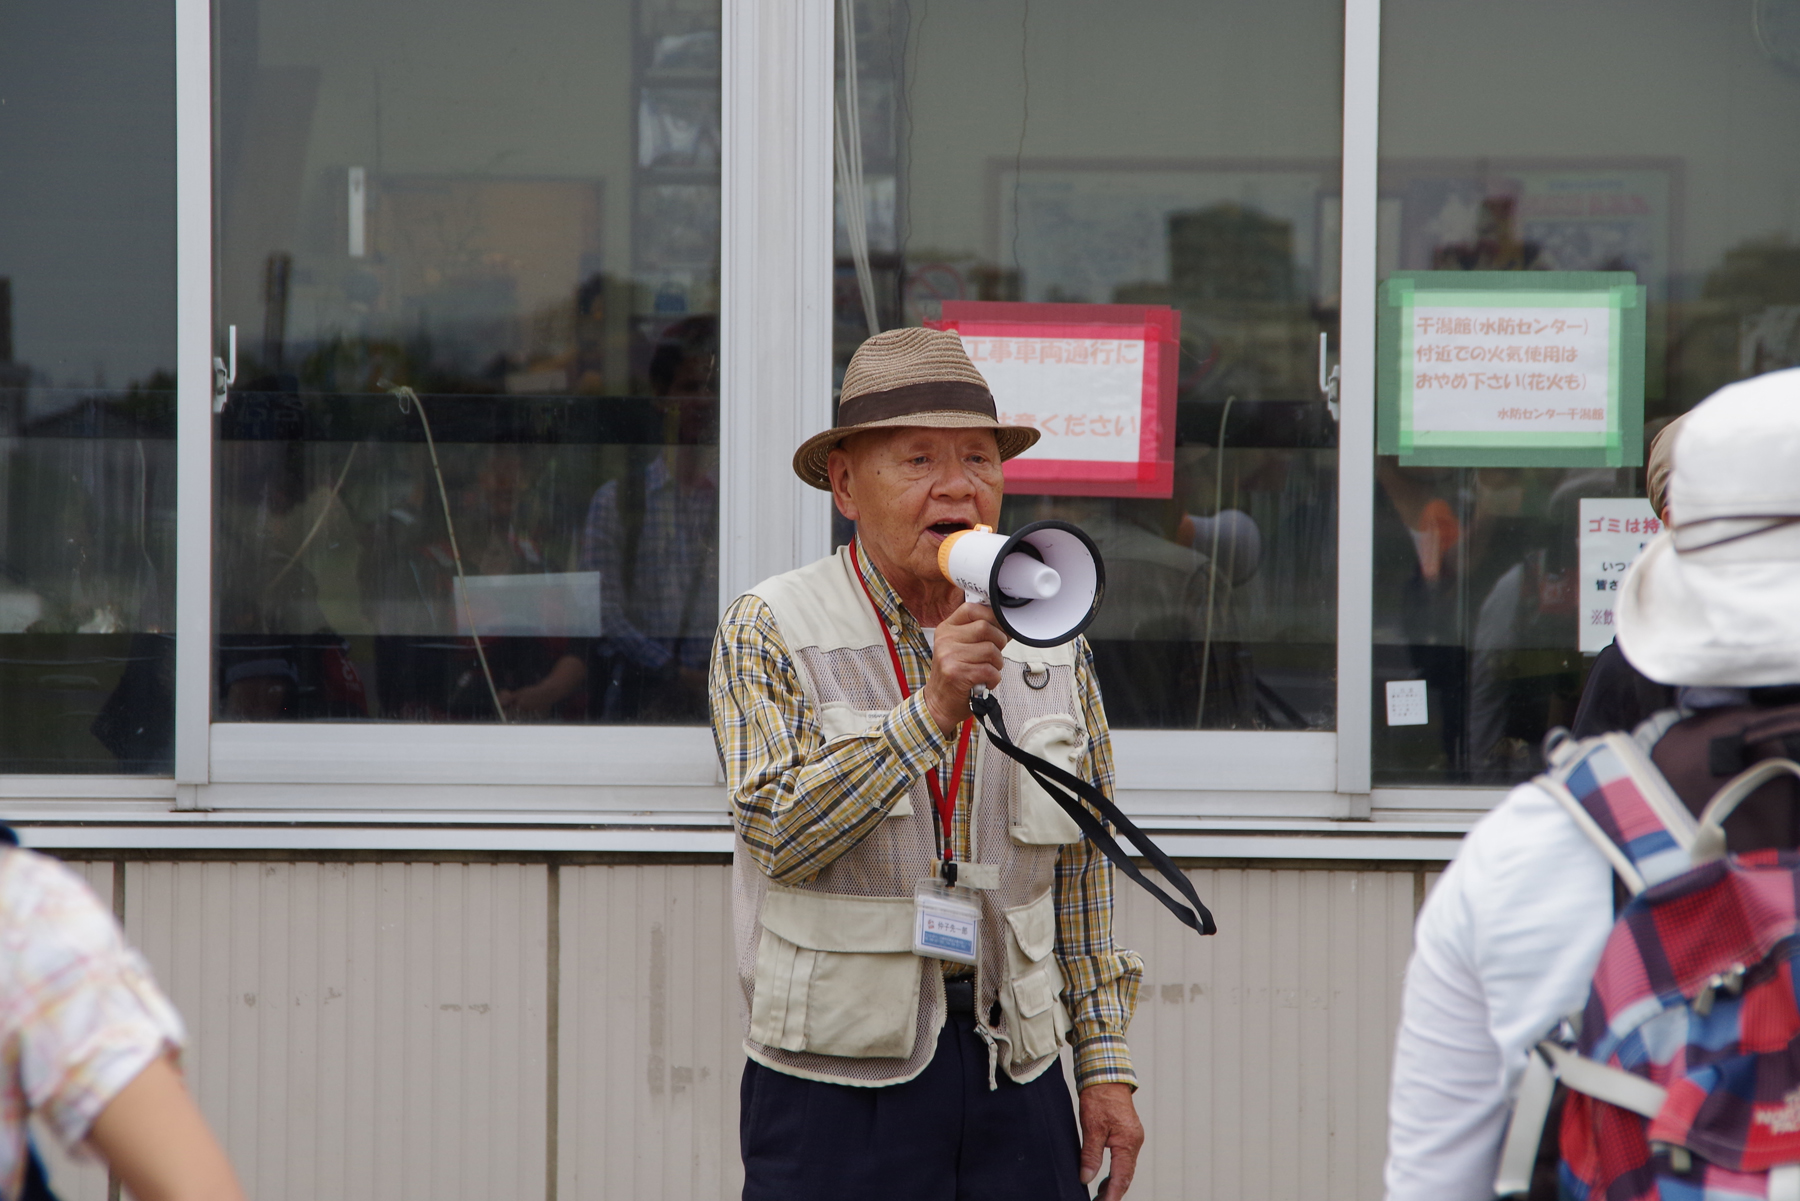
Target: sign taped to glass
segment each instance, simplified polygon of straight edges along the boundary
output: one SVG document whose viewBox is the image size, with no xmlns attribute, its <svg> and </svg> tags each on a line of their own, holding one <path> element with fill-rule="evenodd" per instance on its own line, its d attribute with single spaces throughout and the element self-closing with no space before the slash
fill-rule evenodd
<svg viewBox="0 0 1800 1201">
<path fill-rule="evenodd" d="M 1400 455 L 1403 466 L 1624 466 L 1641 464 L 1645 311 L 1644 292 L 1630 272 L 1455 272 L 1397 272 L 1384 286 L 1380 311 L 1380 453 Z"/>
<path fill-rule="evenodd" d="M 1615 615 L 1619 587 L 1624 574 L 1662 525 L 1646 498 L 1581 498 L 1579 504 L 1578 555 L 1580 576 L 1577 612 L 1579 653 L 1586 655 L 1599 654 L 1616 636 Z"/>
<path fill-rule="evenodd" d="M 1172 495 L 1175 401 L 1180 313 L 1166 306 L 945 301 L 939 319 L 926 325 L 958 332 L 971 359 L 990 384 L 1002 423 L 1032 425 L 1044 435 L 1035 447 L 1005 464 L 1008 488 L 1039 494 L 1166 498 Z"/>
</svg>

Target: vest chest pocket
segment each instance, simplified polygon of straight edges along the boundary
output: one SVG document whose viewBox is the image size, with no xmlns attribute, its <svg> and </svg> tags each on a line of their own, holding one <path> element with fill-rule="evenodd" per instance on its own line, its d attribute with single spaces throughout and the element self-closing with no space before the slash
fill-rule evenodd
<svg viewBox="0 0 1800 1201">
<path fill-rule="evenodd" d="M 822 733 L 827 743 L 846 736 L 871 734 L 888 715 L 887 710 L 862 710 L 840 701 L 827 701 L 816 706 L 817 718 Z M 910 796 L 902 795 L 887 814 L 888 819 L 912 816 L 913 811 Z"/>
<path fill-rule="evenodd" d="M 1018 1068 L 1061 1050 L 1069 1021 L 1061 996 L 1064 985 L 1054 953 L 1056 919 L 1053 888 L 1031 903 L 1005 911 L 1007 923 L 1007 979 L 998 996 L 1012 1048 L 1011 1065 Z"/>
<path fill-rule="evenodd" d="M 762 907 L 762 929 L 757 952 L 749 1038 L 768 1047 L 836 1056 L 905 1058 L 911 1054 L 916 1035 L 923 960 L 912 953 L 913 900 L 820 893 L 771 885 Z"/>
<path fill-rule="evenodd" d="M 1083 836 L 1080 827 L 1030 775 L 1022 764 L 1014 764 L 1016 805 L 1011 815 L 1010 834 L 1013 841 L 1025 845 L 1059 845 L 1077 841 Z M 1024 724 L 1014 741 L 1021 748 L 1072 774 L 1086 745 L 1086 730 L 1073 718 L 1064 714 L 1051 714 L 1035 718 Z"/>
</svg>

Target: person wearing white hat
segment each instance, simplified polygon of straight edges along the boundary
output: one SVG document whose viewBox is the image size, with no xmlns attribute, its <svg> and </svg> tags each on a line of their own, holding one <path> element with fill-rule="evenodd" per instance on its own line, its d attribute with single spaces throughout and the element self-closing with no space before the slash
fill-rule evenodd
<svg viewBox="0 0 1800 1201">
<path fill-rule="evenodd" d="M 1512 1101 L 1531 1047 L 1563 1018 L 1581 1007 L 1614 920 L 1613 868 L 1562 804 L 1536 782 L 1519 786 L 1471 831 L 1420 912 L 1405 984 L 1392 1081 L 1386 1191 L 1389 1201 L 1488 1201 Z M 1670 524 L 1652 540 L 1621 583 L 1618 644 L 1627 661 L 1651 680 L 1676 688 L 1677 707 L 1640 725 L 1634 738 L 1686 808 L 1697 813 L 1724 783 L 1751 763 L 1800 749 L 1800 369 L 1730 384 L 1690 412 L 1675 438 L 1667 501 Z M 1787 776 L 1759 788 L 1725 825 L 1730 850 L 1800 844 L 1800 790 Z"/>
<path fill-rule="evenodd" d="M 1001 701 L 1018 744 L 1111 791 L 1110 734 L 1085 641 L 1040 649 L 1009 641 L 988 606 L 969 604 L 938 568 L 949 536 L 999 519 L 1003 461 L 1033 445 L 1037 430 L 999 422 L 991 393 L 954 333 L 912 328 L 875 335 L 859 348 L 845 373 L 836 424 L 798 448 L 793 469 L 857 524 L 856 540 L 827 559 L 763 582 L 731 604 L 719 626 L 710 679 L 713 722 L 737 831 L 733 868 L 737 965 L 748 1016 L 740 1130 L 746 1201 L 951 1201 L 952 1197 L 1077 1201 L 1110 1151 L 1111 1171 L 1099 1195 L 1113 1201 L 1126 1193 L 1143 1133 L 1131 1097 L 1137 1081 L 1124 1038 L 1144 966 L 1112 941 L 1112 869 L 1082 830 L 1010 761 L 972 738 L 970 689 L 984 685 Z M 1071 1046 L 1079 1099 L 1079 1129 L 1058 1055 Z M 963 906 L 940 925 L 944 894 Z"/>
</svg>

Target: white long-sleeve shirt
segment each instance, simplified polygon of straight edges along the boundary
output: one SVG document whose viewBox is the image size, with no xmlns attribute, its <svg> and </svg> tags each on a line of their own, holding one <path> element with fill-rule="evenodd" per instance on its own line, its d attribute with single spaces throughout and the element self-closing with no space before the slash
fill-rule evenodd
<svg viewBox="0 0 1800 1201">
<path fill-rule="evenodd" d="M 1471 831 L 1419 914 L 1413 954 L 1407 972 L 1390 1099 L 1389 1154 L 1385 1173 L 1387 1201 L 1489 1201 L 1512 1098 L 1531 1047 L 1563 1017 L 1585 1005 L 1594 969 L 1613 924 L 1611 867 L 1550 795 L 1529 783 L 1518 787 Z"/>
</svg>

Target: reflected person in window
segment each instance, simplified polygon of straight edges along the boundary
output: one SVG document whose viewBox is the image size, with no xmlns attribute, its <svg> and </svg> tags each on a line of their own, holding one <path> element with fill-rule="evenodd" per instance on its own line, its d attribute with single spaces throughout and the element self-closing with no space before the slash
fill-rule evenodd
<svg viewBox="0 0 1800 1201">
<path fill-rule="evenodd" d="M 849 547 L 808 566 L 765 581 L 732 603 L 719 626 L 710 679 L 713 726 L 733 805 L 736 958 L 749 1016 L 740 1126 L 746 1201 L 845 1198 L 1083 1198 L 1108 1149 L 1112 1170 L 1100 1196 L 1117 1201 L 1129 1186 L 1143 1134 L 1131 1096 L 1137 1082 L 1124 1037 L 1144 968 L 1138 956 L 1112 943 L 1112 868 L 1080 830 L 1001 755 L 957 752 L 971 733 L 968 695 L 977 684 L 993 690 L 1022 744 L 1038 726 L 1062 729 L 1067 768 L 1111 791 L 1111 739 L 1086 641 L 1041 649 L 1008 642 L 989 607 L 968 603 L 938 570 L 939 548 L 952 532 L 999 519 L 1003 461 L 1037 441 L 1035 429 L 999 424 L 988 387 L 954 333 L 909 327 L 865 341 L 846 370 L 836 426 L 806 442 L 794 456 L 796 474 L 831 495 L 858 533 Z M 912 954 L 921 931 L 914 888 L 933 877 L 944 840 L 981 915 L 973 965 Z M 1080 1095 L 1078 1129 L 1057 1053 L 1071 1043 Z"/>
<path fill-rule="evenodd" d="M 706 711 L 706 666 L 716 620 L 718 500 L 716 473 L 717 320 L 704 314 L 671 325 L 657 340 L 648 369 L 666 442 L 645 461 L 596 491 L 588 509 L 580 558 L 581 570 L 599 572 L 603 637 L 596 650 L 590 705 L 607 721 L 701 721 Z"/>
</svg>

